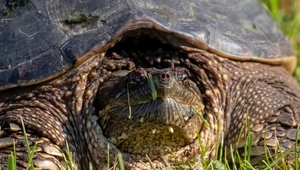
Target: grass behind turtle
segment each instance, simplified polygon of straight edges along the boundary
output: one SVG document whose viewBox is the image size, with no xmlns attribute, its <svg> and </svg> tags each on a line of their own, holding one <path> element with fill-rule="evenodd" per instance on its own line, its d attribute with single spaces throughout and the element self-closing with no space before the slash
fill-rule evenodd
<svg viewBox="0 0 300 170">
<path fill-rule="evenodd" d="M 300 83 L 300 0 L 260 0 L 261 2 L 264 6 L 270 13 L 276 22 L 281 28 L 286 36 L 289 38 L 295 49 L 297 53 L 297 56 L 298 60 L 296 69 L 294 73 L 294 75 L 298 82 Z"/>
</svg>

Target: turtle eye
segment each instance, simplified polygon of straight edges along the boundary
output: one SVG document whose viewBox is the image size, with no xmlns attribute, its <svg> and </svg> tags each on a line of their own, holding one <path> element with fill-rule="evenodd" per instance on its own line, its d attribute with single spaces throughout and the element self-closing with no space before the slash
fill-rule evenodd
<svg viewBox="0 0 300 170">
<path fill-rule="evenodd" d="M 128 79 L 127 83 L 130 85 L 134 85 L 141 81 L 139 76 L 135 74 L 133 75 L 131 75 Z"/>
<path fill-rule="evenodd" d="M 142 85 L 144 84 L 147 77 L 145 73 L 143 71 L 139 70 L 134 70 L 136 71 L 131 71 L 133 72 L 129 73 L 126 83 L 126 86 L 129 85 L 131 86 Z"/>
<path fill-rule="evenodd" d="M 181 75 L 181 79 L 184 85 L 188 87 L 190 87 L 190 81 L 188 79 L 187 73 L 186 75 L 185 73 Z"/>
<path fill-rule="evenodd" d="M 185 74 L 182 75 L 182 80 L 187 80 L 187 75 Z"/>
<path fill-rule="evenodd" d="M 187 74 L 183 73 L 184 74 L 180 73 L 175 73 L 174 76 L 176 80 L 179 80 L 184 81 L 188 79 Z"/>
<path fill-rule="evenodd" d="M 180 80 L 185 81 L 189 78 L 188 77 L 187 74 L 183 73 L 184 74 L 180 74 Z"/>
</svg>

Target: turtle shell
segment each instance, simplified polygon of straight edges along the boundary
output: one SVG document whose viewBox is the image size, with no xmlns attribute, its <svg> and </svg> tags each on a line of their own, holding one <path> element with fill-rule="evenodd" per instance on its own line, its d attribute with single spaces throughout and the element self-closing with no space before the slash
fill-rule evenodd
<svg viewBox="0 0 300 170">
<path fill-rule="evenodd" d="M 222 1 L 216 0 L 151 0 L 147 1 L 139 0 L 91 0 L 87 1 L 71 0 L 53 0 L 49 1 L 43 0 L 17 1 L 0 1 L 1 8 L 0 23 L 0 89 L 4 89 L 19 86 L 34 84 L 51 79 L 65 72 L 75 66 L 85 61 L 91 56 L 104 52 L 130 32 L 137 36 L 140 31 L 145 30 L 159 36 L 161 40 L 174 46 L 187 45 L 202 49 L 221 56 L 238 60 L 252 60 L 277 65 L 283 65 L 288 71 L 292 72 L 295 66 L 296 60 L 295 54 L 291 45 L 265 9 L 256 0 L 226 0 Z"/>
</svg>

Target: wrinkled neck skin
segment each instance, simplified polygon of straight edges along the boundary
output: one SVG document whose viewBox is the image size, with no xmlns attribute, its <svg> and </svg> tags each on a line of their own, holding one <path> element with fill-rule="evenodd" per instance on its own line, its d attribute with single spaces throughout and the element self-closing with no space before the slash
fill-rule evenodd
<svg viewBox="0 0 300 170">
<path fill-rule="evenodd" d="M 130 59 L 114 54 L 110 57 L 104 57 L 104 53 L 91 58 L 83 64 L 69 71 L 57 79 L 38 85 L 7 91 L 3 93 L 5 97 L 0 97 L 0 119 L 1 127 L 7 126 L 8 123 L 20 123 L 19 115 L 23 117 L 26 127 L 33 130 L 41 136 L 47 138 L 54 144 L 65 150 L 67 141 L 78 168 L 87 169 L 90 164 L 101 169 L 107 167 L 107 155 L 109 154 L 111 167 L 117 162 L 118 153 L 122 153 L 126 168 L 144 168 L 150 165 L 149 159 L 141 151 L 131 152 L 116 144 L 113 138 L 107 137 L 107 133 L 111 133 L 106 130 L 103 122 L 110 114 L 100 114 L 120 92 L 114 88 L 124 88 L 117 85 L 120 81 L 124 81 L 130 72 L 139 67 L 139 58 Z M 198 133 L 200 142 L 196 135 L 194 140 L 190 140 L 179 148 L 171 148 L 171 154 L 164 150 L 160 154 L 154 153 L 150 159 L 156 167 L 165 167 L 177 163 L 190 161 L 205 157 L 213 158 L 216 150 L 226 137 L 230 126 L 230 115 L 237 102 L 234 98 L 240 95 L 238 88 L 243 88 L 244 83 L 241 72 L 253 72 L 252 65 L 263 65 L 258 63 L 250 64 L 229 60 L 204 51 L 186 47 L 182 47 L 180 56 L 174 58 L 175 62 L 170 62 L 168 66 L 162 64 L 165 56 L 161 55 L 159 60 L 149 61 L 148 69 L 157 65 L 157 69 L 172 67 L 179 67 L 188 70 L 190 80 L 198 87 L 197 94 L 201 99 L 202 104 L 198 108 L 200 113 L 208 124 L 204 123 L 202 119 L 195 118 L 200 125 Z M 169 122 L 170 127 L 161 130 L 171 131 L 182 130 Z M 150 123 L 145 119 L 139 119 L 140 124 Z M 126 139 L 127 135 L 121 134 L 122 139 Z M 185 129 L 182 134 L 190 129 Z M 171 61 L 168 57 L 165 61 Z M 141 66 L 146 67 L 144 62 Z M 205 151 L 200 149 L 205 147 Z M 163 127 L 159 124 L 158 128 Z M 152 130 L 154 134 L 156 129 Z M 114 120 L 114 116 L 110 120 Z M 113 88 L 110 87 L 115 84 Z"/>
</svg>

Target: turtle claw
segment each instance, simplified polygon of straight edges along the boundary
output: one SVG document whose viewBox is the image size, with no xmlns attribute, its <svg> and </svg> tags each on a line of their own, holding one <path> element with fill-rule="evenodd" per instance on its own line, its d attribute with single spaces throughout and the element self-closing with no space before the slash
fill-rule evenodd
<svg viewBox="0 0 300 170">
<path fill-rule="evenodd" d="M 66 169 L 57 159 L 48 157 L 49 156 L 44 155 L 45 157 L 42 156 L 37 158 L 33 159 L 33 161 L 35 168 L 43 169 L 56 170 L 64 170 Z"/>
</svg>

